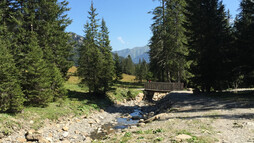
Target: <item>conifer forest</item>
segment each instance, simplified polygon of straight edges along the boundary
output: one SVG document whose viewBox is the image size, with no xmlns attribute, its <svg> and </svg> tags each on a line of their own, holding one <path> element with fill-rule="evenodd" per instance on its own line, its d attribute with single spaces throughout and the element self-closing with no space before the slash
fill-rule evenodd
<svg viewBox="0 0 254 143">
<path fill-rule="evenodd" d="M 149 54 L 150 58 L 150 63 L 141 58 L 138 64 L 133 63 L 131 56 L 124 58 L 112 53 L 112 49 L 109 38 L 109 32 L 105 19 L 99 19 L 95 6 L 92 2 L 89 12 L 89 16 L 84 22 L 84 38 L 78 50 L 79 55 L 77 65 L 77 74 L 81 80 L 80 84 L 85 85 L 88 89 L 89 93 L 104 95 L 110 90 L 112 85 L 123 78 L 121 74 L 135 75 L 138 82 L 150 81 L 171 82 L 182 82 L 187 87 L 204 92 L 221 91 L 229 88 L 248 87 L 253 87 L 254 83 L 254 46 L 253 42 L 254 36 L 254 4 L 253 0 L 242 0 L 239 8 L 239 12 L 235 19 L 231 18 L 230 11 L 226 9 L 221 0 L 160 0 L 160 6 L 154 8 L 149 14 L 153 15 L 153 23 L 151 26 L 152 36 L 148 44 L 150 48 Z M 45 107 L 50 103 L 67 97 L 69 92 L 65 89 L 64 84 L 68 78 L 67 72 L 74 64 L 72 59 L 74 44 L 69 33 L 65 31 L 67 26 L 71 24 L 72 21 L 66 13 L 70 10 L 67 0 L 60 2 L 56 0 L 0 0 L 0 112 L 17 113 L 30 106 Z"/>
</svg>

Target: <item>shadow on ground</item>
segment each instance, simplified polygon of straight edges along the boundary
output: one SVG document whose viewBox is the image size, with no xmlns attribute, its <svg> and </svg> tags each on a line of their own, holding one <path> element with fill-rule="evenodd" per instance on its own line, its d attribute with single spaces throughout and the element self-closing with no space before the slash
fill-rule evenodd
<svg viewBox="0 0 254 143">
<path fill-rule="evenodd" d="M 169 112 L 171 108 L 178 108 L 183 110 L 174 110 L 175 113 L 183 113 L 199 112 L 217 110 L 223 109 L 224 110 L 231 110 L 239 108 L 254 108 L 254 91 L 244 91 L 236 93 L 228 92 L 219 93 L 201 94 L 197 95 L 186 93 L 181 93 L 173 92 L 169 94 L 159 101 L 147 104 L 141 107 L 144 113 L 152 112 L 152 110 L 156 114 L 162 113 Z M 91 95 L 89 93 L 85 93 L 73 91 L 69 91 L 69 98 L 75 98 L 81 101 L 84 100 L 88 100 L 88 104 L 97 104 L 100 108 L 109 113 L 121 113 L 123 114 L 128 113 L 132 113 L 136 109 L 140 107 L 136 106 L 125 106 L 121 105 L 113 106 L 115 101 L 111 101 L 107 96 Z M 181 118 L 188 119 L 199 118 L 223 118 L 227 119 L 232 118 L 230 119 L 243 118 L 254 119 L 254 112 L 246 114 L 228 115 L 206 115 L 202 116 L 180 117 L 177 118 Z"/>
</svg>

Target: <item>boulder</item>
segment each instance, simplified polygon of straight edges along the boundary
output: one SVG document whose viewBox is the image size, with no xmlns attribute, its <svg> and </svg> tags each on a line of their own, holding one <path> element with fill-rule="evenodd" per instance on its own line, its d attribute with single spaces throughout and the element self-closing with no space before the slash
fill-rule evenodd
<svg viewBox="0 0 254 143">
<path fill-rule="evenodd" d="M 34 131 L 36 130 L 29 130 L 25 135 L 27 141 L 38 141 L 42 139 L 42 135 L 40 133 L 36 132 Z"/>
<path fill-rule="evenodd" d="M 139 102 L 141 102 L 143 100 L 144 96 L 144 94 L 143 93 L 139 93 L 136 97 L 136 101 Z"/>
</svg>

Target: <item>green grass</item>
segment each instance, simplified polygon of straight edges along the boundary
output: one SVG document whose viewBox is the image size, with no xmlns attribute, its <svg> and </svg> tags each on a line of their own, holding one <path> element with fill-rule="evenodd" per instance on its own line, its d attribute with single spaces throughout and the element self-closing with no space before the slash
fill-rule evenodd
<svg viewBox="0 0 254 143">
<path fill-rule="evenodd" d="M 70 76 L 70 79 L 63 85 L 68 91 L 68 95 L 66 99 L 61 99 L 55 102 L 51 103 L 45 108 L 35 107 L 26 107 L 21 113 L 14 115 L 10 114 L 0 113 L 0 132 L 2 132 L 6 135 L 10 135 L 17 130 L 24 128 L 28 129 L 31 128 L 37 130 L 41 128 L 44 124 L 45 119 L 53 122 L 59 120 L 60 118 L 78 116 L 87 115 L 93 111 L 97 111 L 101 109 L 104 109 L 110 105 L 116 100 L 118 101 L 122 101 L 125 99 L 129 100 L 130 99 L 134 99 L 137 94 L 143 91 L 136 89 L 138 88 L 142 88 L 143 85 L 138 83 L 120 82 L 114 84 L 111 90 L 107 92 L 107 96 L 96 96 L 88 94 L 88 88 L 85 86 L 80 86 L 79 83 L 81 81 L 78 77 L 74 76 Z M 30 123 L 31 120 L 34 123 Z"/>
</svg>

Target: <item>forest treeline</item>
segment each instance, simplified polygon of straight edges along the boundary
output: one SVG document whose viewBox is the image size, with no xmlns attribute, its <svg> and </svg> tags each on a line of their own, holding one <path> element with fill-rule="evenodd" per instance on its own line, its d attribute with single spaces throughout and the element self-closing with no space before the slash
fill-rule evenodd
<svg viewBox="0 0 254 143">
<path fill-rule="evenodd" d="M 161 5 L 157 7 L 151 12 L 154 16 L 153 18 L 154 22 L 151 27 L 153 34 L 152 38 L 150 40 L 150 70 L 152 71 L 153 75 L 158 81 L 177 82 L 183 82 L 187 85 L 206 92 L 215 91 L 220 91 L 229 88 L 236 88 L 240 86 L 250 87 L 254 85 L 254 67 L 253 63 L 254 53 L 254 45 L 252 41 L 254 38 L 254 0 L 242 0 L 240 6 L 240 12 L 233 21 L 229 11 L 226 10 L 221 0 L 160 0 Z"/>
<path fill-rule="evenodd" d="M 249 87 L 254 85 L 254 50 L 254 46 L 252 41 L 254 38 L 254 4 L 253 0 L 241 0 L 240 12 L 233 21 L 229 11 L 226 11 L 222 1 L 216 0 L 159 0 L 162 4 L 149 13 L 154 15 L 151 28 L 153 35 L 150 40 L 150 61 L 149 65 L 145 60 L 140 59 L 139 64 L 134 64 L 130 56 L 126 58 L 121 58 L 116 54 L 112 54 L 112 47 L 110 46 L 109 33 L 105 20 L 97 18 L 98 14 L 92 2 L 89 12 L 88 20 L 84 27 L 84 38 L 79 50 L 78 69 L 78 75 L 82 79 L 81 84 L 85 84 L 89 89 L 90 93 L 98 93 L 102 95 L 109 90 L 113 82 L 121 79 L 122 73 L 136 75 L 136 79 L 141 82 L 145 80 L 172 82 L 184 82 L 187 86 L 199 89 L 207 92 L 221 90 L 229 88 L 241 86 Z M 68 70 L 73 64 L 71 59 L 75 43 L 71 42 L 70 34 L 65 31 L 66 28 L 71 22 L 66 13 L 69 10 L 67 1 L 58 2 L 57 0 L 28 0 L 24 1 L 16 0 L 0 0 L 0 112 L 10 112 L 14 113 L 19 112 L 26 106 L 36 106 L 45 107 L 49 103 L 65 97 L 67 93 L 63 85 Z"/>
<path fill-rule="evenodd" d="M 57 2 L 57 0 L 43 0 L 39 1 L 31 0 L 22 1 L 18 0 L 1 0 L 0 3 L 0 112 L 19 112 L 26 106 L 39 106 L 44 107 L 50 102 L 63 98 L 66 94 L 66 89 L 62 86 L 68 69 L 72 66 L 72 62 L 69 59 L 72 48 L 72 44 L 68 43 L 69 39 L 69 35 L 65 32 L 65 28 L 71 23 L 71 21 L 64 12 L 69 10 L 67 1 Z"/>
</svg>

